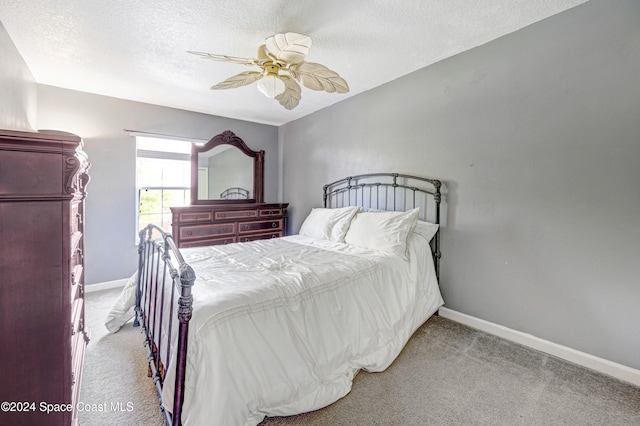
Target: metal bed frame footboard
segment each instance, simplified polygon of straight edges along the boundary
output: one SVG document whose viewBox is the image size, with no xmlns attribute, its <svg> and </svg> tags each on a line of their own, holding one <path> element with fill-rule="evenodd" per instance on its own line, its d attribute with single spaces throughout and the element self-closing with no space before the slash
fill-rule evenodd
<svg viewBox="0 0 640 426">
<path fill-rule="evenodd" d="M 420 211 L 420 219 L 440 225 L 442 195 L 441 190 L 442 184 L 440 180 L 396 173 L 376 173 L 349 176 L 324 186 L 324 208 L 331 208 L 349 206 L 359 206 L 365 209 L 376 209 L 398 211 L 404 211 L 418 207 Z M 431 242 L 436 275 L 439 279 L 440 260 L 441 256 L 440 247 L 440 228 L 438 230 Z"/>
<path fill-rule="evenodd" d="M 185 262 L 174 241 L 172 235 L 156 225 L 149 224 L 139 234 L 139 244 L 138 283 L 137 288 L 134 326 L 141 326 L 144 331 L 149 365 L 149 377 L 152 377 L 160 399 L 160 405 L 168 425 L 180 425 L 185 385 L 185 373 L 187 354 L 188 330 L 193 308 L 192 287 L 196 278 L 193 269 Z M 166 411 L 162 404 L 163 381 L 169 368 L 176 368 L 173 407 L 173 412 Z M 171 356 L 172 330 L 176 318 L 178 330 L 176 367 L 170 365 Z M 167 326 L 166 334 L 167 338 L 163 341 L 162 334 L 162 326 Z M 177 313 L 174 313 L 174 308 L 177 304 Z M 165 313 L 165 307 L 170 311 Z"/>
</svg>

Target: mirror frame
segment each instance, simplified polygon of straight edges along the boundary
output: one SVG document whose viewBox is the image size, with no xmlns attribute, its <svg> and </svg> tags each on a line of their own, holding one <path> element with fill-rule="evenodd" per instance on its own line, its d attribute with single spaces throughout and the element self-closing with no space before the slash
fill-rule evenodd
<svg viewBox="0 0 640 426">
<path fill-rule="evenodd" d="M 195 143 L 192 144 L 191 157 L 191 205 L 238 204 L 264 203 L 264 160 L 265 150 L 254 151 L 249 148 L 242 139 L 237 136 L 229 129 L 211 138 L 206 144 L 200 146 Z M 253 182 L 253 198 L 247 199 L 234 199 L 230 200 L 222 199 L 198 199 L 198 154 L 202 152 L 206 152 L 222 144 L 231 145 L 237 148 L 246 155 L 254 159 Z"/>
</svg>

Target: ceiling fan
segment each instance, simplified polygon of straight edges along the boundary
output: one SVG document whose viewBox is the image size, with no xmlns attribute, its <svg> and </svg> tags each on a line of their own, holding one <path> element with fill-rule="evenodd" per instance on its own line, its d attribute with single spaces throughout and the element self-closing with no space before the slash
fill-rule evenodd
<svg viewBox="0 0 640 426">
<path fill-rule="evenodd" d="M 243 58 L 200 52 L 190 51 L 187 52 L 205 58 L 217 61 L 227 61 L 236 63 L 261 67 L 261 71 L 246 71 L 225 80 L 211 87 L 212 90 L 237 88 L 257 81 L 257 87 L 259 91 L 269 98 L 275 98 L 286 110 L 291 110 L 298 105 L 301 98 L 301 88 L 298 82 L 310 89 L 332 93 L 347 93 L 349 89 L 347 82 L 335 72 L 320 64 L 304 61 L 305 56 L 308 52 L 312 42 L 310 36 L 290 32 L 274 35 L 265 39 L 265 43 L 258 48 L 257 58 Z"/>
</svg>

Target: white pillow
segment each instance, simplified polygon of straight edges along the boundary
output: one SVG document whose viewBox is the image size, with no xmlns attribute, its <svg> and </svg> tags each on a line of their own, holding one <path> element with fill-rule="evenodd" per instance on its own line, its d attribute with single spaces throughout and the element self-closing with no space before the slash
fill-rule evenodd
<svg viewBox="0 0 640 426">
<path fill-rule="evenodd" d="M 325 208 L 313 208 L 303 223 L 299 233 L 301 235 L 322 239 L 326 239 L 339 242 L 343 242 L 348 229 L 353 218 L 360 209 L 358 206 L 352 206 L 348 207 L 338 208 L 333 209 Z"/>
<path fill-rule="evenodd" d="M 425 238 L 429 243 L 437 232 L 440 225 L 429 222 L 418 220 L 414 229 L 413 228 L 413 232 Z"/>
<path fill-rule="evenodd" d="M 416 208 L 405 212 L 384 211 L 378 212 L 362 212 L 357 214 L 352 221 L 345 238 L 345 242 L 358 246 L 372 249 L 394 253 L 407 259 L 406 244 L 408 236 L 415 226 L 418 218 L 419 210 L 420 209 Z"/>
<path fill-rule="evenodd" d="M 424 238 L 429 242 L 430 242 L 437 232 L 439 228 L 439 224 L 437 224 L 420 220 L 417 220 L 416 225 L 413 231 Z M 372 208 L 370 208 L 366 211 L 371 212 L 384 212 L 387 210 L 383 210 Z"/>
</svg>

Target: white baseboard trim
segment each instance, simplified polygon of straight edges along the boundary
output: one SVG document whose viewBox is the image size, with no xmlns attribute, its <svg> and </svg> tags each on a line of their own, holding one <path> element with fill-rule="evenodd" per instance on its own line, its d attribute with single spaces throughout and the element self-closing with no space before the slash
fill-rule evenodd
<svg viewBox="0 0 640 426">
<path fill-rule="evenodd" d="M 127 283 L 128 279 L 123 279 L 111 281 L 99 283 L 86 285 L 85 288 L 85 293 L 89 293 L 98 291 L 111 289 L 115 288 L 122 287 Z"/>
<path fill-rule="evenodd" d="M 543 352 L 616 378 L 640 387 L 640 370 L 636 369 L 601 358 L 564 346 L 515 330 L 471 316 L 443 307 L 439 311 L 439 315 L 445 318 L 517 343 Z"/>
</svg>

